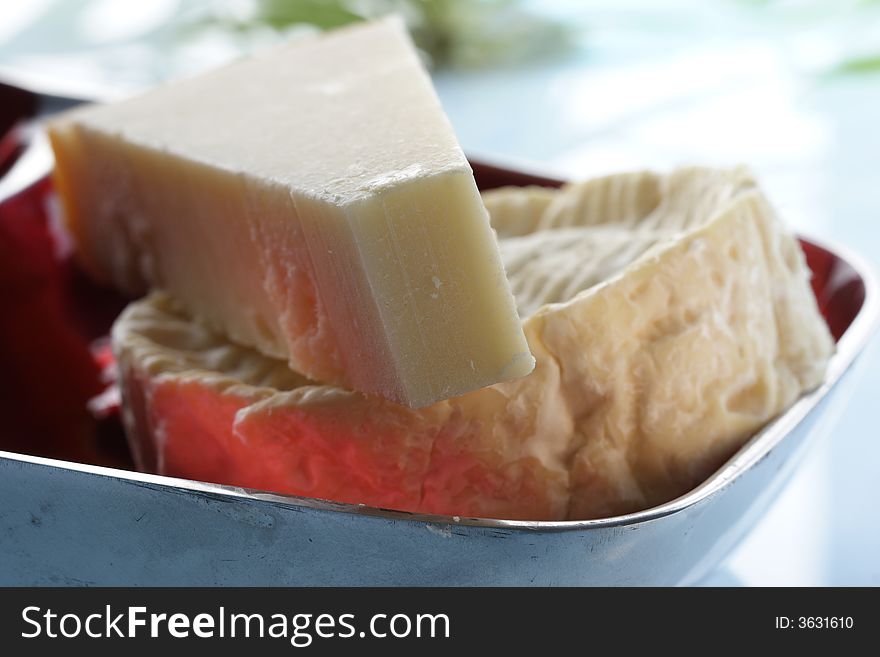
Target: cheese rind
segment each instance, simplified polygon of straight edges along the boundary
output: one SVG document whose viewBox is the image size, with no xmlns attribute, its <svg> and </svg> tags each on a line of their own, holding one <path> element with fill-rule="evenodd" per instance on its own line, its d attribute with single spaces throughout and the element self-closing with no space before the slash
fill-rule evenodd
<svg viewBox="0 0 880 657">
<path fill-rule="evenodd" d="M 74 110 L 49 126 L 57 161 L 56 180 L 82 260 L 98 278 L 135 294 L 156 286 L 174 295 L 189 312 L 236 341 L 288 362 L 292 368 L 316 380 L 334 383 L 416 407 L 529 373 L 533 364 L 492 232 L 469 166 L 400 22 L 383 21 L 291 45 L 120 103 Z"/>
<path fill-rule="evenodd" d="M 229 344 L 219 351 L 217 338 L 157 296 L 130 306 L 114 327 L 113 343 L 121 368 L 127 428 L 142 467 L 170 474 L 302 495 L 415 511 L 466 516 L 550 520 L 604 517 L 644 509 L 681 495 L 706 478 L 760 428 L 804 392 L 820 384 L 834 345 L 809 286 L 809 273 L 797 242 L 782 226 L 746 172 L 691 169 L 655 178 L 647 187 L 642 175 L 564 189 L 559 195 L 601 194 L 613 189 L 608 213 L 620 218 L 614 221 L 568 221 L 565 228 L 548 229 L 535 256 L 545 270 L 553 270 L 553 258 L 539 258 L 558 236 L 581 230 L 579 244 L 592 244 L 583 265 L 595 268 L 602 280 L 559 302 L 559 286 L 531 289 L 519 305 L 538 308 L 524 319 L 524 329 L 537 363 L 533 374 L 415 410 L 332 386 L 320 386 L 279 376 L 270 359 Z M 631 252 L 632 261 L 609 259 L 619 248 L 604 241 L 611 230 L 626 231 L 645 248 Z M 621 207 L 651 207 L 625 229 Z M 661 189 L 659 204 L 632 197 L 646 189 Z M 605 204 L 603 199 L 567 198 L 566 204 Z"/>
<path fill-rule="evenodd" d="M 546 208 L 559 196 L 558 189 L 536 186 L 527 186 L 523 187 L 504 187 L 488 190 L 482 193 L 483 202 L 490 215 L 491 224 L 500 239 L 525 235 L 535 232 Z"/>
</svg>

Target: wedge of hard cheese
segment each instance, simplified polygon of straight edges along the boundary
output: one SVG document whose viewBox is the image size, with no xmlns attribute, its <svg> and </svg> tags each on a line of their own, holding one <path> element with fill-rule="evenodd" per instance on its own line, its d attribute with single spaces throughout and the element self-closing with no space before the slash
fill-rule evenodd
<svg viewBox="0 0 880 657">
<path fill-rule="evenodd" d="M 516 226 L 565 216 L 563 224 L 502 240 L 502 249 L 525 319 L 524 328 L 537 364 L 533 374 L 415 410 L 332 386 L 313 384 L 291 373 L 282 363 L 229 343 L 176 309 L 168 298 L 155 295 L 128 308 L 114 327 L 113 345 L 121 367 L 126 425 L 139 467 L 167 474 L 334 500 L 431 513 L 519 519 L 576 519 L 609 516 L 649 507 L 682 494 L 707 477 L 764 424 L 821 381 L 833 344 L 812 294 L 802 252 L 772 212 L 746 172 L 690 169 L 663 176 L 648 174 L 614 176 L 564 188 L 536 217 L 514 216 Z M 560 213 L 559 208 L 601 207 L 601 213 Z"/>
<path fill-rule="evenodd" d="M 52 123 L 50 133 L 57 160 L 56 181 L 82 260 L 98 278 L 135 294 L 154 286 L 169 292 L 192 314 L 233 340 L 281 360 L 315 380 L 338 384 L 416 407 L 529 373 L 534 367 L 488 220 L 469 166 L 401 23 L 391 19 L 302 41 L 120 103 L 77 110 Z"/>
</svg>

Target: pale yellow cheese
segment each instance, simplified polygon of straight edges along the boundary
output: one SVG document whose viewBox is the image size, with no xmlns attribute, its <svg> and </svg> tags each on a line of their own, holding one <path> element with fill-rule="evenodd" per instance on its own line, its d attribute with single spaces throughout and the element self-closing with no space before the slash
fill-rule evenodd
<svg viewBox="0 0 880 657">
<path fill-rule="evenodd" d="M 565 226 L 502 240 L 502 254 L 515 282 L 521 273 L 545 281 L 530 288 L 515 286 L 536 368 L 531 374 L 414 411 L 332 386 L 316 385 L 291 377 L 258 353 L 229 345 L 176 311 L 166 298 L 156 297 L 132 305 L 114 327 L 114 348 L 122 367 L 128 432 L 137 447 L 162 451 L 167 444 L 167 414 L 154 399 L 173 399 L 179 387 L 237 408 L 227 428 L 232 440 L 254 444 L 268 432 L 279 446 L 313 432 L 312 440 L 335 445 L 340 460 L 373 444 L 412 496 L 389 502 L 379 488 L 347 489 L 319 476 L 328 459 L 322 451 L 303 473 L 293 465 L 284 491 L 429 512 L 504 518 L 569 519 L 604 517 L 645 508 L 675 498 L 702 481 L 764 424 L 821 381 L 834 344 L 813 297 L 802 252 L 744 170 L 687 169 L 665 176 L 647 173 L 609 177 L 553 192 L 556 208 L 603 208 L 603 212 L 555 213 L 549 217 Z M 170 474 L 202 476 L 177 460 L 165 466 Z M 244 473 L 235 483 L 260 487 L 260 472 Z M 586 276 L 566 264 L 580 250 Z M 293 458 L 290 447 L 280 458 Z"/>
<path fill-rule="evenodd" d="M 537 230 L 540 219 L 546 209 L 559 193 L 557 189 L 535 186 L 526 186 L 522 187 L 505 187 L 484 191 L 482 195 L 483 202 L 490 215 L 490 222 L 500 239 L 530 234 Z"/>
<path fill-rule="evenodd" d="M 755 186 L 747 171 L 734 171 L 723 177 L 716 170 L 701 168 L 683 168 L 668 176 L 659 176 L 649 171 L 612 175 L 564 185 L 561 189 L 534 187 L 505 187 L 482 193 L 492 224 L 499 236 L 503 260 L 522 316 L 529 316 L 543 304 L 562 302 L 617 273 L 653 246 L 701 223 L 735 197 Z"/>
<path fill-rule="evenodd" d="M 96 276 L 133 294 L 154 286 L 167 291 L 191 313 L 236 341 L 282 360 L 312 379 L 334 383 L 416 407 L 528 373 L 534 367 L 495 242 L 469 166 L 400 21 L 390 19 L 304 40 L 189 80 L 168 85 L 131 100 L 73 111 L 49 127 L 57 161 L 56 180 L 81 257 Z"/>
</svg>

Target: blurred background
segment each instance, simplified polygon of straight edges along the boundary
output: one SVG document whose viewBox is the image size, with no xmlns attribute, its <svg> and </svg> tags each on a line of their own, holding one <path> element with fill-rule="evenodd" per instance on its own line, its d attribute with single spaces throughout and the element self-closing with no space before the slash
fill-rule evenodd
<svg viewBox="0 0 880 657">
<path fill-rule="evenodd" d="M 489 0 L 152 0 L 133 3 L 110 0 L 30 0 L 26 3 L 4 3 L 0 13 L 0 80 L 46 93 L 90 99 L 118 98 L 167 79 L 191 74 L 279 41 L 395 11 L 403 15 L 432 72 L 439 94 L 466 152 L 489 159 L 574 178 L 638 168 L 669 168 L 679 164 L 750 165 L 787 222 L 802 233 L 848 245 L 876 263 L 880 257 L 880 0 L 549 0 L 545 1 Z M 880 386 L 880 359 L 876 341 L 862 361 L 862 377 L 832 438 L 815 446 L 761 523 L 704 583 L 720 585 L 880 585 L 880 435 L 875 417 Z"/>
</svg>

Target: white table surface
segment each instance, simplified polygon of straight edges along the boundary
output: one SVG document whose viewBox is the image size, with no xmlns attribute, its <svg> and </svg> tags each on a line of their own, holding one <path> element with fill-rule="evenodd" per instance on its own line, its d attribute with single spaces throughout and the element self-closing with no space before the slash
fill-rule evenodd
<svg viewBox="0 0 880 657">
<path fill-rule="evenodd" d="M 845 244 L 877 263 L 880 255 L 880 74 L 833 75 L 834 66 L 849 57 L 880 53 L 880 3 L 819 1 L 776 4 L 769 8 L 741 0 L 643 2 L 638 0 L 581 2 L 554 0 L 533 5 L 570 23 L 578 35 L 576 46 L 563 56 L 530 65 L 466 71 L 439 71 L 434 75 L 439 95 L 467 151 L 577 178 L 627 169 L 663 168 L 690 163 L 718 165 L 745 163 L 753 168 L 781 215 L 799 231 Z M 880 408 L 880 352 L 876 338 L 863 359 L 862 377 L 831 438 L 813 448 L 763 520 L 704 583 L 723 585 L 880 585 L 880 425 L 874 415 Z M 0 71 L 23 71 L 71 91 L 120 93 L 218 61 L 274 37 L 261 34 L 231 43 L 216 35 L 200 36 L 197 46 L 174 40 L 168 26 L 202 2 L 111 3 L 106 0 L 34 0 L 29 3 L 5 3 L 0 12 Z"/>
</svg>

